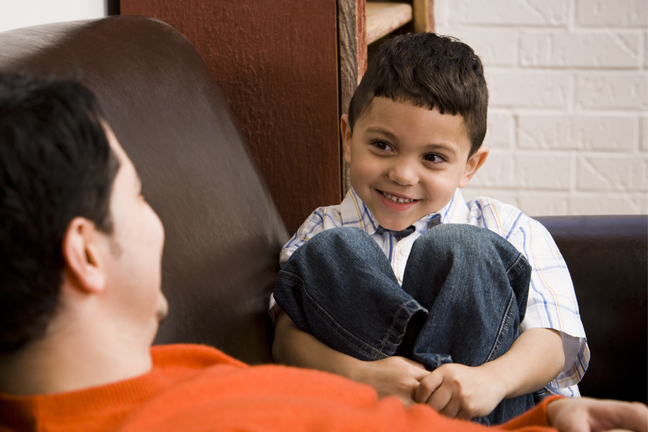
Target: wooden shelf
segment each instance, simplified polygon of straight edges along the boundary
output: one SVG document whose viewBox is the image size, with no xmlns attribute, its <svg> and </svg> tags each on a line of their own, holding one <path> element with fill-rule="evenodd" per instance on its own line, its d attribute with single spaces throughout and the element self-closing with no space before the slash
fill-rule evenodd
<svg viewBox="0 0 648 432">
<path fill-rule="evenodd" d="M 369 44 L 379 39 L 412 20 L 412 5 L 401 3 L 373 2 L 367 1 L 366 6 L 366 43 Z"/>
</svg>

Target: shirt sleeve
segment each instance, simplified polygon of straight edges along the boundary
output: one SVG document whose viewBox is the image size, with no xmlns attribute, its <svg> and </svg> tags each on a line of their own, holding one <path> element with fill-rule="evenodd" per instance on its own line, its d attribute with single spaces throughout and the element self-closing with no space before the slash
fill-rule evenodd
<svg viewBox="0 0 648 432">
<path fill-rule="evenodd" d="M 334 224 L 337 219 L 330 217 L 330 207 L 320 207 L 311 214 L 287 243 L 283 247 L 280 253 L 279 261 L 280 267 L 283 267 L 293 253 L 307 241 L 318 233 L 325 230 L 325 222 Z M 269 313 L 274 323 L 277 314 L 280 310 L 272 293 L 269 300 Z M 341 219 L 339 224 L 341 225 Z"/>
<path fill-rule="evenodd" d="M 508 230 L 508 240 L 524 254 L 532 268 L 532 272 L 526 314 L 521 326 L 522 332 L 531 328 L 547 328 L 559 331 L 561 335 L 565 357 L 565 366 L 558 376 L 547 387 L 552 393 L 567 396 L 578 396 L 578 390 L 576 385 L 582 378 L 589 364 L 590 355 L 573 285 L 567 266 L 558 248 L 550 234 L 540 223 L 523 215 L 515 221 L 515 226 Z"/>
<path fill-rule="evenodd" d="M 300 227 L 290 240 L 284 245 L 280 253 L 280 266 L 283 267 L 293 253 L 307 241 L 318 233 L 324 230 L 324 221 L 326 218 L 328 211 L 327 207 L 320 207 L 312 213 Z"/>
</svg>

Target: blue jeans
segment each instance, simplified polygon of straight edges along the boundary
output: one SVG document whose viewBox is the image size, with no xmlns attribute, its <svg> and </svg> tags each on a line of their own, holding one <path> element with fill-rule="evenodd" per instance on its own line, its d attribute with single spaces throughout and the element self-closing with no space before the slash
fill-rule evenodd
<svg viewBox="0 0 648 432">
<path fill-rule="evenodd" d="M 451 362 L 477 367 L 506 353 L 519 334 L 519 325 L 525 313 L 531 269 L 523 255 L 502 237 L 486 229 L 462 224 L 444 224 L 432 228 L 414 242 L 406 267 L 401 288 L 385 254 L 367 233 L 357 228 L 336 228 L 319 233 L 297 250 L 279 273 L 274 294 L 276 301 L 300 329 L 312 334 L 331 348 L 362 360 L 375 360 L 394 355 L 402 355 L 421 363 L 429 370 Z M 475 420 L 485 424 L 499 424 L 524 412 L 534 405 L 532 394 L 503 400 L 489 416 Z"/>
</svg>

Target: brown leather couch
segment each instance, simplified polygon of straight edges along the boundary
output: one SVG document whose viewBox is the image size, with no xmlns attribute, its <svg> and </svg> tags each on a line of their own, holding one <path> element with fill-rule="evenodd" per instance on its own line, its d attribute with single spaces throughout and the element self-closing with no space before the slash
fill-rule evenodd
<svg viewBox="0 0 648 432">
<path fill-rule="evenodd" d="M 181 34 L 160 21 L 144 17 L 124 16 L 95 20 L 45 25 L 0 33 L 0 69 L 29 71 L 60 76 L 76 75 L 97 93 L 109 123 L 139 171 L 144 183 L 144 192 L 166 227 L 166 244 L 163 261 L 163 289 L 169 300 L 171 313 L 159 330 L 156 343 L 194 342 L 212 345 L 248 363 L 271 362 L 272 325 L 265 311 L 277 269 L 278 250 L 289 236 L 213 77 L 194 48 Z M 573 277 L 592 354 L 591 366 L 580 386 L 584 395 L 646 401 L 647 385 L 647 216 L 641 216 L 538 217 L 549 228 L 564 255 Z"/>
</svg>

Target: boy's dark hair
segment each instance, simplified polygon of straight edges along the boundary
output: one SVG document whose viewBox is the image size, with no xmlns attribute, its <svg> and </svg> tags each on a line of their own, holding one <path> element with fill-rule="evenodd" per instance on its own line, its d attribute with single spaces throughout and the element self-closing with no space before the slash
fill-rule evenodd
<svg viewBox="0 0 648 432">
<path fill-rule="evenodd" d="M 120 164 L 110 147 L 100 120 L 100 113 L 95 97 L 86 87 L 72 79 L 60 80 L 38 77 L 24 73 L 0 72 L 0 354 L 12 352 L 43 335 L 50 319 L 54 315 L 58 303 L 64 263 L 62 251 L 62 239 L 71 220 L 78 216 L 88 218 L 102 232 L 111 234 L 110 199 L 113 183 Z"/>
<path fill-rule="evenodd" d="M 442 114 L 461 115 L 464 119 L 468 135 L 471 142 L 471 156 L 479 149 L 486 133 L 487 119 L 488 92 L 481 60 L 468 45 L 454 38 L 428 33 L 420 33 L 397 36 L 387 40 L 380 47 L 352 98 L 349 109 L 349 124 L 352 131 L 356 121 L 367 111 L 374 97 L 387 97 L 395 101 L 406 102 L 429 109 L 437 108 Z"/>
</svg>

